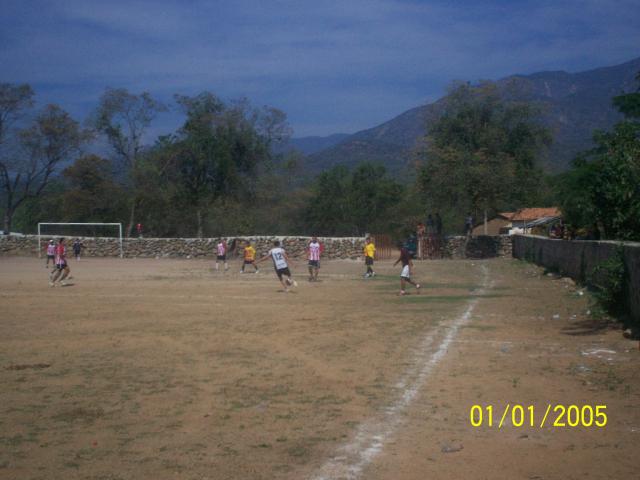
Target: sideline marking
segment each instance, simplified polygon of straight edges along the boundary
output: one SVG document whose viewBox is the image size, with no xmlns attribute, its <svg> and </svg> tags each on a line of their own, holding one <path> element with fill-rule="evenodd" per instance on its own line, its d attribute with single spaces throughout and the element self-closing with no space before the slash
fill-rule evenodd
<svg viewBox="0 0 640 480">
<path fill-rule="evenodd" d="M 382 450 L 387 440 L 397 429 L 402 421 L 402 414 L 410 405 L 416 397 L 437 363 L 443 358 L 459 329 L 468 322 L 479 298 L 471 299 L 463 314 L 452 322 L 447 333 L 435 351 L 430 356 L 426 350 L 433 341 L 435 331 L 428 334 L 421 342 L 411 359 L 411 366 L 396 384 L 396 388 L 404 388 L 404 392 L 400 397 L 385 408 L 381 419 L 373 419 L 364 423 L 358 427 L 355 437 L 348 443 L 340 447 L 334 456 L 323 464 L 310 478 L 314 480 L 349 480 L 358 478 L 364 469 Z M 488 272 L 486 265 L 482 263 L 481 268 L 483 273 L 482 292 L 487 288 Z"/>
</svg>

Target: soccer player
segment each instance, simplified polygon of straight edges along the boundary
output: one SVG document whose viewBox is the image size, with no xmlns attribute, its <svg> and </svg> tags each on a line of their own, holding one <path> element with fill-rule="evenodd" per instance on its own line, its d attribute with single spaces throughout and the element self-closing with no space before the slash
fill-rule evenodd
<svg viewBox="0 0 640 480">
<path fill-rule="evenodd" d="M 376 251 L 375 246 L 371 238 L 367 236 L 366 243 L 364 248 L 365 262 L 366 267 L 367 265 L 367 270 L 363 278 L 367 278 L 375 276 L 375 273 L 372 267 L 374 262 L 375 252 Z"/>
<path fill-rule="evenodd" d="M 55 269 L 51 272 L 49 285 L 54 288 L 56 280 L 60 279 L 60 284 L 63 286 L 67 285 L 66 280 L 70 273 L 70 270 L 66 260 L 66 254 L 65 239 L 61 237 L 55 251 Z"/>
<path fill-rule="evenodd" d="M 285 292 L 289 292 L 289 287 L 293 286 L 297 288 L 297 282 L 291 278 L 291 273 L 288 266 L 289 259 L 284 249 L 280 246 L 280 242 L 277 240 L 273 242 L 274 248 L 269 250 L 268 254 L 258 260 L 255 264 L 258 264 L 267 259 L 271 258 L 273 262 L 276 273 L 283 287 Z"/>
<path fill-rule="evenodd" d="M 255 261 L 256 251 L 249 241 L 244 248 L 243 259 L 243 263 L 240 274 L 245 272 L 245 265 L 253 265 L 255 269 L 255 273 L 259 273 L 259 269 Z"/>
<path fill-rule="evenodd" d="M 313 236 L 307 248 L 308 258 L 309 282 L 318 281 L 318 275 L 320 267 L 320 257 L 323 250 L 323 247 L 318 240 L 316 236 Z"/>
<path fill-rule="evenodd" d="M 402 296 L 406 294 L 405 288 L 405 284 L 408 283 L 415 286 L 417 293 L 420 289 L 420 284 L 413 282 L 411 278 L 413 267 L 413 263 L 409 251 L 400 243 L 400 256 L 394 264 L 394 266 L 401 262 L 403 267 L 401 272 L 400 279 L 400 284 L 401 288 L 399 294 Z"/>
<path fill-rule="evenodd" d="M 228 264 L 226 259 L 227 245 L 224 239 L 221 239 L 218 243 L 216 247 L 217 253 L 217 257 L 215 265 L 215 270 L 218 271 L 219 269 L 219 262 L 223 262 L 225 273 L 229 269 Z"/>
<path fill-rule="evenodd" d="M 53 239 L 50 239 L 49 243 L 46 248 L 46 254 L 47 258 L 46 263 L 46 267 L 48 270 L 50 260 L 51 262 L 53 267 L 55 268 L 55 257 L 56 247 L 55 243 Z"/>
</svg>

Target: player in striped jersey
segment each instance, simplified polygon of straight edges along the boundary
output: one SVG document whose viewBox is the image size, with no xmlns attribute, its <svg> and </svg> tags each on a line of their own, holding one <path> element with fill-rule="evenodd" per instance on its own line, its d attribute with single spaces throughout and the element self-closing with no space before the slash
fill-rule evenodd
<svg viewBox="0 0 640 480">
<path fill-rule="evenodd" d="M 52 287 L 55 286 L 55 282 L 60 278 L 60 284 L 63 286 L 67 285 L 66 280 L 70 273 L 70 270 L 66 258 L 66 251 L 65 240 L 64 238 L 60 238 L 55 250 L 55 269 L 51 272 L 49 285 Z"/>
<path fill-rule="evenodd" d="M 269 258 L 272 259 L 276 273 L 283 287 L 285 292 L 289 292 L 289 287 L 293 286 L 297 287 L 297 282 L 291 278 L 291 273 L 288 265 L 289 259 L 284 249 L 280 245 L 280 241 L 274 241 L 274 248 L 269 250 L 268 254 L 261 258 L 256 263 L 256 265 Z"/>
<path fill-rule="evenodd" d="M 225 273 L 229 269 L 226 257 L 227 249 L 227 245 L 225 239 L 220 239 L 216 247 L 216 252 L 217 254 L 215 266 L 215 270 L 218 271 L 219 269 L 219 262 L 223 262 Z"/>
<path fill-rule="evenodd" d="M 309 281 L 318 281 L 318 275 L 320 267 L 320 257 L 323 250 L 323 246 L 318 240 L 316 236 L 313 236 L 307 248 L 308 259 Z"/>
</svg>

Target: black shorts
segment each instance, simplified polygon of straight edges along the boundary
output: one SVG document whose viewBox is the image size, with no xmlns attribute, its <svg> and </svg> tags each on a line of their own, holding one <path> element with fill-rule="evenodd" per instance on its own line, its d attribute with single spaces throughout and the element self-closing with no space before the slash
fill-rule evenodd
<svg viewBox="0 0 640 480">
<path fill-rule="evenodd" d="M 254 264 L 255 262 L 255 260 L 244 260 L 244 264 L 247 265 Z"/>
<path fill-rule="evenodd" d="M 47 255 L 47 259 L 55 260 L 53 259 L 55 259 L 55 255 Z"/>
<path fill-rule="evenodd" d="M 226 261 L 226 255 L 218 255 L 217 258 L 218 261 Z"/>
<path fill-rule="evenodd" d="M 276 269 L 276 274 L 277 274 L 279 279 L 281 279 L 283 275 L 290 277 L 291 275 L 290 271 L 288 267 L 280 269 Z"/>
<path fill-rule="evenodd" d="M 374 261 L 375 260 L 371 257 L 367 256 L 365 258 L 365 265 L 369 266 L 373 265 Z"/>
<path fill-rule="evenodd" d="M 320 268 L 320 264 L 319 260 L 309 260 L 308 263 L 309 266 L 317 268 Z"/>
<path fill-rule="evenodd" d="M 67 268 L 67 264 L 65 261 L 64 263 L 58 264 L 56 264 L 56 269 L 61 270 L 63 270 Z"/>
</svg>

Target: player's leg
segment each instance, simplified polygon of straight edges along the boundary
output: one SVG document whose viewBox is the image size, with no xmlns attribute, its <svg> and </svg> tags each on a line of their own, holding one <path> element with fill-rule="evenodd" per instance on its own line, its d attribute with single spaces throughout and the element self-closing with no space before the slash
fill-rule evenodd
<svg viewBox="0 0 640 480">
<path fill-rule="evenodd" d="M 60 279 L 60 281 L 62 285 L 66 285 L 66 280 L 70 273 L 70 269 L 68 265 L 66 263 L 63 267 L 62 271 L 62 275 Z"/>
<path fill-rule="evenodd" d="M 308 266 L 309 276 L 309 280 L 310 282 L 314 280 L 314 272 L 313 274 L 314 268 L 313 266 L 310 262 Z"/>
<path fill-rule="evenodd" d="M 251 260 L 251 263 L 253 266 L 255 270 L 255 273 L 258 273 L 259 272 L 259 268 L 256 262 L 255 261 L 254 259 L 252 262 Z"/>
<path fill-rule="evenodd" d="M 318 261 L 314 267 L 314 281 L 316 281 L 318 280 L 318 276 L 320 267 L 320 262 Z"/>
<path fill-rule="evenodd" d="M 56 265 L 54 265 L 54 267 L 50 275 L 50 280 L 49 284 L 50 286 L 54 286 L 56 282 L 62 273 L 62 270 Z"/>
<path fill-rule="evenodd" d="M 401 276 L 400 279 L 400 290 L 399 295 L 405 295 L 406 291 L 405 290 L 405 277 Z"/>
</svg>

